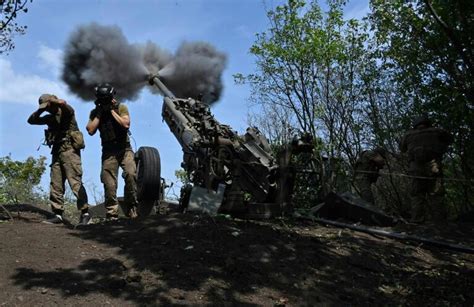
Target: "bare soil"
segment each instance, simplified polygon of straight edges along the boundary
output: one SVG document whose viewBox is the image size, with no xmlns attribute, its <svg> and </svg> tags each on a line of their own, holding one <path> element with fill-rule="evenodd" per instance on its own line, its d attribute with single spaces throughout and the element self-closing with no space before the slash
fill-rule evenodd
<svg viewBox="0 0 474 307">
<path fill-rule="evenodd" d="M 438 306 L 474 306 L 474 255 L 384 238 L 343 229 L 294 220 L 250 221 L 176 213 L 152 216 L 143 221 L 133 222 L 126 219 L 107 223 L 101 222 L 78 229 L 70 225 L 49 225 L 40 223 L 48 214 L 41 210 L 31 210 L 32 206 L 24 206 L 19 211 L 10 206 L 14 221 L 3 220 L 0 224 L 0 305 L 12 306 L 55 305 L 68 306 L 97 305 L 130 306 L 141 305 L 205 305 L 314 306 L 383 306 L 387 305 Z M 424 227 L 404 226 L 401 230 L 474 247 L 473 224 L 461 224 L 439 227 Z"/>
</svg>

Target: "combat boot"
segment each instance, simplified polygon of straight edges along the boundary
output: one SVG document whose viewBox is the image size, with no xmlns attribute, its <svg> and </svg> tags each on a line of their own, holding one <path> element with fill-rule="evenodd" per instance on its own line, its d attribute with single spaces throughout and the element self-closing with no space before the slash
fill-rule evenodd
<svg viewBox="0 0 474 307">
<path fill-rule="evenodd" d="M 91 221 L 91 215 L 88 213 L 83 213 L 82 215 L 81 213 L 80 219 L 78 225 L 85 226 L 85 225 L 89 225 Z"/>
<path fill-rule="evenodd" d="M 128 214 L 127 214 L 130 219 L 137 219 L 138 217 L 138 213 L 137 206 L 131 206 L 128 211 Z"/>
<path fill-rule="evenodd" d="M 55 216 L 42 222 L 42 223 L 47 224 L 63 224 L 64 222 L 64 221 L 61 215 L 57 214 Z"/>
<path fill-rule="evenodd" d="M 107 214 L 106 216 L 106 220 L 107 222 L 118 221 L 118 219 L 119 219 L 117 215 L 115 215 Z"/>
</svg>

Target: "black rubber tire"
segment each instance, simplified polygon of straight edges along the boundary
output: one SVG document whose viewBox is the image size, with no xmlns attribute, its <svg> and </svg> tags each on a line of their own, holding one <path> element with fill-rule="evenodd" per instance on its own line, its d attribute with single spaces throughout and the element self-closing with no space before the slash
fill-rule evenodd
<svg viewBox="0 0 474 307">
<path fill-rule="evenodd" d="M 160 200 L 161 184 L 161 169 L 160 156 L 158 150 L 152 147 L 140 147 L 136 153 L 135 158 L 137 166 L 137 197 L 139 201 L 146 200 Z"/>
<path fill-rule="evenodd" d="M 147 217 L 147 216 L 156 214 L 157 206 L 157 205 L 159 202 L 155 200 L 141 200 L 139 201 L 138 212 L 138 216 L 141 218 Z"/>
</svg>

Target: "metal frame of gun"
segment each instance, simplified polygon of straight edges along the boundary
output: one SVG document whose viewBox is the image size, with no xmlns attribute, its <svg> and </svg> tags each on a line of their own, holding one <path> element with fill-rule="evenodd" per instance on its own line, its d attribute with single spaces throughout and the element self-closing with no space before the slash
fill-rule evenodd
<svg viewBox="0 0 474 307">
<path fill-rule="evenodd" d="M 309 146 L 304 142 L 298 142 L 288 145 L 279 153 L 277 159 L 273 156 L 267 140 L 255 127 L 248 128 L 244 136 L 240 136 L 227 125 L 219 123 L 211 113 L 208 105 L 192 98 L 177 98 L 164 84 L 158 75 L 149 76 L 149 84 L 157 87 L 164 96 L 162 111 L 162 117 L 182 147 L 183 153 L 183 159 L 182 166 L 187 173 L 194 187 L 204 190 L 217 192 L 221 187 L 225 186 L 224 196 L 222 204 L 218 204 L 218 211 L 225 213 L 240 213 L 269 216 L 278 215 L 287 210 L 291 200 L 291 193 L 293 188 L 294 174 L 290 164 L 291 154 Z M 201 192 L 197 201 L 205 202 Z M 189 195 L 181 195 L 181 199 L 190 199 Z M 192 188 L 184 189 L 188 193 L 192 193 Z"/>
</svg>

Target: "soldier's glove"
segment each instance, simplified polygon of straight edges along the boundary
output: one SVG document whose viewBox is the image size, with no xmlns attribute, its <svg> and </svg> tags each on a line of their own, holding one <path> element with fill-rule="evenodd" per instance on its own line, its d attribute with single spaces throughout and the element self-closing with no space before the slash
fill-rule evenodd
<svg viewBox="0 0 474 307">
<path fill-rule="evenodd" d="M 112 109 L 112 107 L 111 103 L 106 103 L 108 104 L 103 104 L 101 105 L 102 113 L 105 114 L 110 113 Z"/>
</svg>

